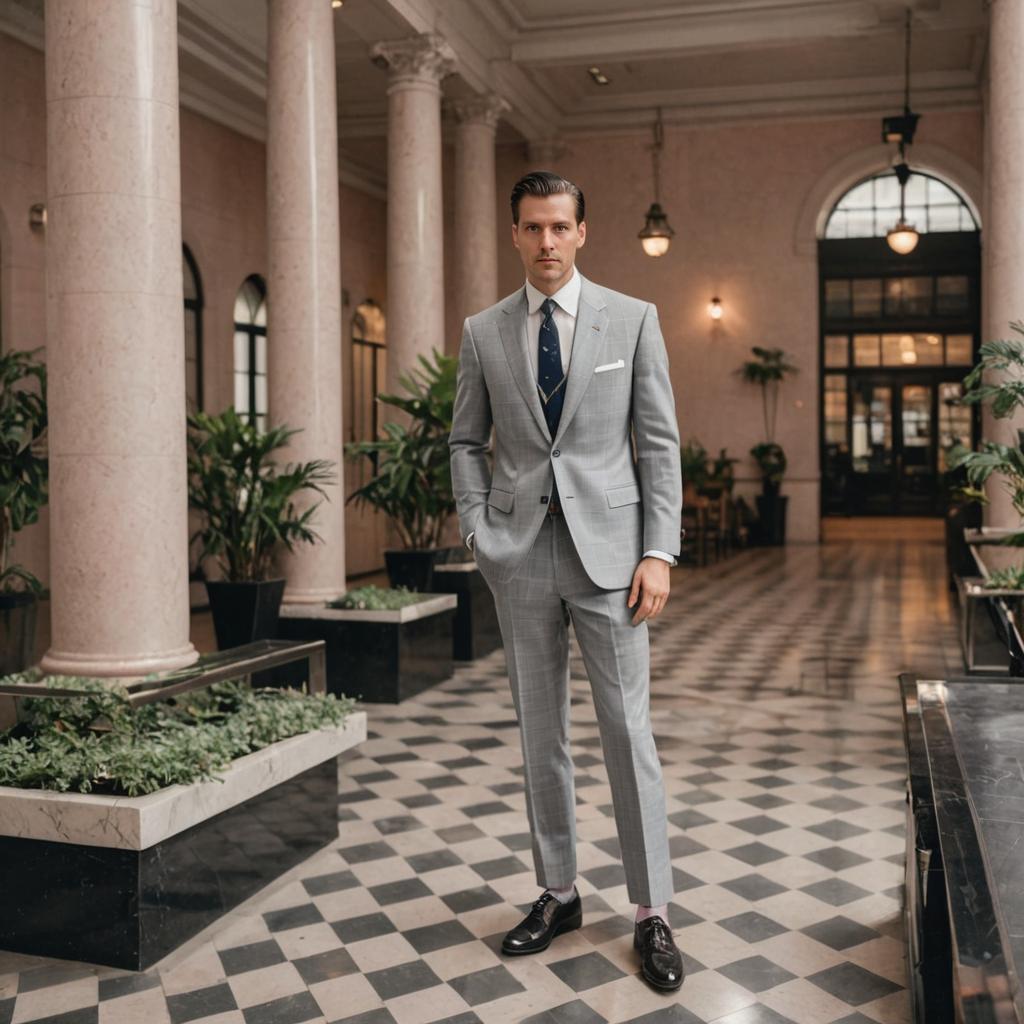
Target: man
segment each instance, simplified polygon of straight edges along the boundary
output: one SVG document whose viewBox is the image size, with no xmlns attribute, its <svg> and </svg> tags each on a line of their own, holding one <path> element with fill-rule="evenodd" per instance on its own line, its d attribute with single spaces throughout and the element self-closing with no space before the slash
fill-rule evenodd
<svg viewBox="0 0 1024 1024">
<path fill-rule="evenodd" d="M 646 620 L 660 613 L 669 595 L 669 570 L 680 543 L 681 487 L 679 440 L 664 344 L 654 306 L 595 285 L 580 275 L 573 262 L 586 237 L 583 195 L 576 185 L 551 172 L 537 171 L 521 179 L 512 190 L 512 239 L 526 269 L 526 286 L 465 322 L 450 447 L 453 483 L 462 533 L 495 597 L 522 742 L 526 798 L 537 881 L 545 889 L 526 918 L 506 935 L 502 948 L 509 956 L 539 952 L 558 934 L 581 926 L 581 900 L 575 889 L 575 799 L 569 740 L 568 624 L 571 620 L 585 662 L 597 713 L 630 899 L 637 905 L 634 939 L 646 981 L 660 989 L 677 989 L 683 980 L 683 965 L 666 918 L 672 887 L 663 784 L 649 719 L 649 652 Z M 494 427 L 493 472 L 486 457 Z"/>
</svg>

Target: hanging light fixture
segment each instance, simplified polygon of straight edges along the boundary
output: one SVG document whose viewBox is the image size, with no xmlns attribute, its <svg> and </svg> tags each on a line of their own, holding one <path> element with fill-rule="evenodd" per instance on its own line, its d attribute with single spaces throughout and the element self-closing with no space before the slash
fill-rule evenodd
<svg viewBox="0 0 1024 1024">
<path fill-rule="evenodd" d="M 911 15 L 908 7 L 906 18 L 905 37 L 905 82 L 903 115 L 896 117 L 883 118 L 883 142 L 896 141 L 898 145 L 899 160 L 893 168 L 900 186 L 900 210 L 898 222 L 887 234 L 887 241 L 891 249 L 898 254 L 907 255 L 917 247 L 920 237 L 914 225 L 907 223 L 905 209 L 906 186 L 912 171 L 906 161 L 906 146 L 912 143 L 919 115 L 912 112 L 910 106 L 910 71 Z"/>
<path fill-rule="evenodd" d="M 660 157 L 663 144 L 663 132 L 660 106 L 657 111 L 654 129 L 654 145 L 652 149 L 652 157 L 654 184 L 654 200 L 647 212 L 644 228 L 638 233 L 645 253 L 650 256 L 657 257 L 664 255 L 668 250 L 675 232 L 668 223 L 668 219 L 659 202 L 660 190 Z"/>
<path fill-rule="evenodd" d="M 709 315 L 713 320 L 718 320 L 722 319 L 723 313 L 723 308 L 721 300 L 716 296 L 711 299 L 708 309 Z"/>
<path fill-rule="evenodd" d="M 898 254 L 905 255 L 910 253 L 917 247 L 920 237 L 914 225 L 910 224 L 906 221 L 905 208 L 905 195 L 906 185 L 911 173 L 910 169 L 903 158 L 903 143 L 900 147 L 901 162 L 894 167 L 894 171 L 899 182 L 900 188 L 900 210 L 898 222 L 887 234 L 887 240 L 891 249 Z"/>
</svg>

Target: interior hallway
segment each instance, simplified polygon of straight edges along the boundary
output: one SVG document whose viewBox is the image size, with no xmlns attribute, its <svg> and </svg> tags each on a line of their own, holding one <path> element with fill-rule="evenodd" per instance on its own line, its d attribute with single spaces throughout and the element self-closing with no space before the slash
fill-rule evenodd
<svg viewBox="0 0 1024 1024">
<path fill-rule="evenodd" d="M 574 660 L 573 710 L 584 925 L 537 956 L 504 960 L 496 951 L 501 938 L 536 894 L 528 849 L 519 749 L 501 653 L 459 670 L 447 684 L 400 706 L 370 706 L 370 740 L 341 765 L 340 839 L 145 975 L 0 954 L 0 1023 L 125 1024 L 201 1021 L 207 1024 L 482 1022 L 715 1022 L 719 1024 L 894 1024 L 908 1020 L 900 911 L 904 836 L 903 757 L 896 686 L 898 671 L 956 672 L 960 660 L 938 541 L 842 541 L 747 552 L 707 569 L 675 569 L 669 609 L 652 628 L 652 713 L 666 777 L 677 893 L 671 913 L 677 941 L 688 958 L 688 977 L 678 994 L 655 994 L 636 976 L 631 925 L 594 716 L 579 657 Z"/>
</svg>

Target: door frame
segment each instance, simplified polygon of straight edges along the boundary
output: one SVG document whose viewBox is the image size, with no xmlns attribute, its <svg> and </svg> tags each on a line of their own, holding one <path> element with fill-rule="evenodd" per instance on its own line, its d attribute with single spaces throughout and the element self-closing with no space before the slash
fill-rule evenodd
<svg viewBox="0 0 1024 1024">
<path fill-rule="evenodd" d="M 937 497 L 932 515 L 944 515 L 944 504 L 938 479 L 938 382 L 964 379 L 970 366 L 853 366 L 851 351 L 847 366 L 825 366 L 825 338 L 832 335 L 926 333 L 970 335 L 972 339 L 972 364 L 976 362 L 980 339 L 981 284 L 980 232 L 953 232 L 924 234 L 914 252 L 904 257 L 892 252 L 884 238 L 830 239 L 819 241 L 819 353 L 818 368 L 820 487 L 820 515 L 920 515 L 929 513 L 899 510 L 894 494 L 893 508 L 867 511 L 857 508 L 848 493 L 841 505 L 827 492 L 830 474 L 825 417 L 825 376 L 839 374 L 846 377 L 846 416 L 848 440 L 851 432 L 854 379 L 873 375 L 891 382 L 899 402 L 894 399 L 893 420 L 894 461 L 897 436 L 902 437 L 901 381 L 917 378 L 932 382 L 933 463 L 935 467 Z M 868 317 L 829 317 L 826 302 L 826 281 L 950 275 L 968 277 L 968 295 L 965 310 L 953 315 L 883 315 Z M 980 435 L 980 410 L 971 407 L 971 445 L 977 445 Z"/>
</svg>

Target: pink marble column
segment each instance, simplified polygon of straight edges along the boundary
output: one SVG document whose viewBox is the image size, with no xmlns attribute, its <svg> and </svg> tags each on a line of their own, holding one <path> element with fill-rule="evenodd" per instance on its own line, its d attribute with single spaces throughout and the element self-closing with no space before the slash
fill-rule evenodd
<svg viewBox="0 0 1024 1024">
<path fill-rule="evenodd" d="M 185 439 L 185 390 L 181 248 L 176 1 L 46 0 L 47 186 L 47 355 L 49 370 L 52 645 L 41 665 L 54 673 L 128 677 L 185 666 L 198 657 L 189 640 Z"/>
<path fill-rule="evenodd" d="M 436 36 L 423 36 L 405 40 L 377 43 L 373 49 L 373 60 L 389 68 L 388 105 L 388 208 L 387 212 L 388 342 L 387 391 L 400 393 L 398 378 L 416 365 L 419 353 L 428 357 L 432 349 L 445 350 L 442 195 L 441 79 L 453 69 L 454 57 L 448 45 Z"/>
<path fill-rule="evenodd" d="M 323 0 L 270 0 L 268 7 L 268 380 L 270 421 L 301 428 L 284 454 L 288 461 L 331 460 L 336 464 L 337 484 L 328 488 L 329 500 L 321 504 L 313 524 L 323 543 L 303 546 L 282 557 L 287 603 L 321 603 L 345 592 L 344 506 L 342 478 L 342 406 L 340 253 L 334 36 L 331 5 Z"/>
<path fill-rule="evenodd" d="M 509 105 L 497 95 L 484 95 L 452 103 L 452 109 L 456 120 L 454 193 L 455 201 L 455 278 L 454 299 L 459 322 L 497 302 L 498 275 L 497 254 L 499 224 L 496 219 L 495 138 L 498 119 Z M 507 232 L 511 217 L 510 212 L 501 226 Z"/>
<path fill-rule="evenodd" d="M 1009 323 L 1024 316 L 1024 133 L 1024 4 L 1017 0 L 991 0 L 990 9 L 988 105 L 986 110 L 985 197 L 986 221 L 983 225 L 983 293 L 984 297 L 983 340 L 1010 337 Z M 1019 527 L 1021 521 L 1003 487 L 995 481 L 988 488 L 990 503 L 986 510 L 986 522 L 995 526 Z M 1024 427 L 1024 416 L 1013 422 L 993 419 L 986 409 L 983 425 L 984 437 L 1015 445 L 1017 427 Z"/>
</svg>

